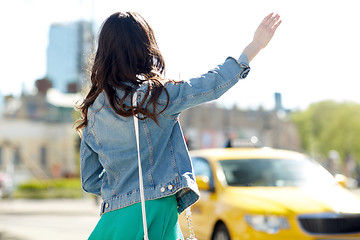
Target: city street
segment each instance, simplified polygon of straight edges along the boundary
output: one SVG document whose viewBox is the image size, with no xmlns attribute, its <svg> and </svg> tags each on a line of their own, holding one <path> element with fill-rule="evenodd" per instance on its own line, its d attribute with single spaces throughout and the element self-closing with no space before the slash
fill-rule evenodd
<svg viewBox="0 0 360 240">
<path fill-rule="evenodd" d="M 0 200 L 0 240 L 65 240 L 79 240 L 87 238 L 96 224 L 99 218 L 99 214 L 100 206 L 96 204 L 94 199 L 83 199 L 79 200 Z"/>
<path fill-rule="evenodd" d="M 59 199 L 53 200 L 0 200 L 0 240 L 76 240 L 86 240 L 99 219 L 100 204 L 95 203 L 94 198 L 87 198 L 85 199 L 75 199 L 77 200 L 67 199 L 63 200 Z M 353 193 L 360 195 L 360 189 L 355 189 Z"/>
</svg>

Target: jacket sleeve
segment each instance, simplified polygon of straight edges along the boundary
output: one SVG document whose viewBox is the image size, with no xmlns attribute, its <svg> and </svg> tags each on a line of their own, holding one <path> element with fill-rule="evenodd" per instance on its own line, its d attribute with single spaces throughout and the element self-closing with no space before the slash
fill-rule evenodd
<svg viewBox="0 0 360 240">
<path fill-rule="evenodd" d="M 165 113 L 169 115 L 176 115 L 187 109 L 209 101 L 217 99 L 221 96 L 233 86 L 241 79 L 245 78 L 250 70 L 250 69 L 246 55 L 242 54 L 238 60 L 230 57 L 222 64 L 217 66 L 216 68 L 196 78 L 193 78 L 188 81 L 183 81 L 178 83 L 170 82 L 166 83 L 166 89 L 169 93 L 170 99 L 168 107 Z M 164 105 L 165 101 L 166 100 L 160 99 L 162 100 Z"/>
<path fill-rule="evenodd" d="M 101 188 L 105 172 L 103 167 L 100 163 L 98 159 L 98 154 L 94 151 L 90 147 L 84 139 L 81 140 L 80 155 L 80 160 L 81 178 L 82 188 L 87 192 L 97 195 L 101 195 Z"/>
</svg>

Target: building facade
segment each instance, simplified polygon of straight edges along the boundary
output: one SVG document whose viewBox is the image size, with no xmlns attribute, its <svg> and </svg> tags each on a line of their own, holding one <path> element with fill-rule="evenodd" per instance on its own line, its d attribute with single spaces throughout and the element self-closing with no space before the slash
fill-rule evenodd
<svg viewBox="0 0 360 240">
<path fill-rule="evenodd" d="M 59 178 L 67 176 L 73 176 L 78 175 L 78 168 L 76 158 L 76 137 L 72 128 L 72 124 L 68 123 L 49 123 L 39 122 L 17 119 L 2 119 L 0 122 L 0 171 L 8 173 L 14 176 L 16 183 L 31 178 L 43 179 L 52 178 Z"/>
<path fill-rule="evenodd" d="M 79 91 L 83 81 L 85 78 L 85 71 L 89 56 L 92 50 L 94 36 L 92 30 L 92 24 L 84 21 L 80 21 L 76 22 L 64 24 L 62 23 L 52 24 L 49 30 L 49 43 L 47 51 L 47 71 L 46 76 L 52 83 L 54 88 L 55 88 L 62 92 L 75 92 Z"/>
<path fill-rule="evenodd" d="M 50 87 L 52 86 L 47 79 L 41 79 L 36 82 L 37 90 L 36 94 L 22 94 L 21 98 L 9 97 L 5 98 L 4 110 L 0 122 L 0 172 L 4 172 L 9 174 L 14 177 L 14 182 L 17 183 L 30 178 L 44 179 L 49 178 L 58 178 L 79 175 L 78 158 L 77 152 L 79 141 L 79 137 L 73 128 L 74 118 L 74 102 L 81 97 L 79 94 L 64 94 Z"/>
<path fill-rule="evenodd" d="M 288 119 L 289 111 L 282 108 L 281 101 L 281 95 L 275 93 L 276 104 L 274 109 L 267 111 L 261 108 L 257 110 L 242 110 L 235 107 L 231 109 L 220 108 L 214 103 L 208 103 L 188 110 L 181 114 L 180 119 L 181 124 L 190 149 L 225 147 L 232 145 L 230 143 L 235 141 L 239 143 L 242 141 L 244 145 L 249 143 L 251 139 L 256 139 L 256 145 L 292 150 L 301 151 L 301 146 L 300 137 L 296 126 Z"/>
<path fill-rule="evenodd" d="M 21 98 L 5 98 L 4 111 L 3 116 L 0 120 L 0 172 L 7 172 L 18 178 L 18 182 L 26 178 L 56 178 L 79 175 L 79 137 L 73 128 L 74 116 L 74 103 L 81 98 L 81 94 L 64 94 L 51 87 L 50 81 L 46 79 L 36 81 L 36 85 L 38 90 L 36 94 L 23 94 Z M 261 109 L 256 110 L 226 109 L 219 107 L 214 103 L 207 103 L 181 113 L 180 121 L 190 149 L 222 147 L 228 147 L 235 139 L 246 144 L 251 139 L 259 140 L 256 145 L 301 151 L 300 138 L 296 127 L 288 118 L 288 112 L 279 105 L 272 110 L 268 111 Z"/>
</svg>

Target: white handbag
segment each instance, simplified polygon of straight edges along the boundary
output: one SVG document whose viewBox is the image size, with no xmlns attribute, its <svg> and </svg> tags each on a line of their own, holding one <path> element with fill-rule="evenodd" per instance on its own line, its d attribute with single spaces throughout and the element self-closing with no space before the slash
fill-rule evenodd
<svg viewBox="0 0 360 240">
<path fill-rule="evenodd" d="M 144 240 L 149 240 L 148 236 L 148 232 L 146 218 L 145 200 L 144 193 L 143 178 L 142 171 L 140 154 L 139 133 L 139 123 L 138 119 L 137 114 L 133 116 L 135 129 L 136 142 L 137 146 L 138 163 L 139 177 L 140 195 L 142 211 L 143 228 L 144 232 Z M 196 240 L 191 220 L 191 211 L 189 206 L 185 211 L 185 216 L 186 216 L 189 229 L 189 238 L 185 239 L 187 240 Z M 135 92 L 133 96 L 132 103 L 133 106 L 137 106 L 137 93 Z"/>
</svg>

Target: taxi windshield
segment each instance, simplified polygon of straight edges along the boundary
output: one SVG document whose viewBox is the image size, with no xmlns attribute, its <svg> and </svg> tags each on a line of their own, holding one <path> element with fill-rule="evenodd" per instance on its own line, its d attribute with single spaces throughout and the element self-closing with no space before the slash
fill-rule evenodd
<svg viewBox="0 0 360 240">
<path fill-rule="evenodd" d="M 322 185 L 326 184 L 327 185 L 335 183 L 332 175 L 319 164 L 309 159 L 294 160 L 284 159 L 241 159 L 235 160 L 225 160 L 219 161 L 224 173 L 228 186 L 275 186 L 279 187 L 294 186 Z"/>
</svg>

